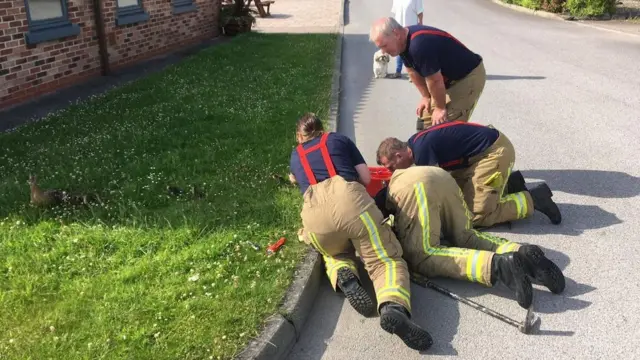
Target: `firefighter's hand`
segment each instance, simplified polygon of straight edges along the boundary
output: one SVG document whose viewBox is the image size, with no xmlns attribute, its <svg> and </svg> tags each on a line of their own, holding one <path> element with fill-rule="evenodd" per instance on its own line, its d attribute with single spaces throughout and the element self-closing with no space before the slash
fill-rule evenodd
<svg viewBox="0 0 640 360">
<path fill-rule="evenodd" d="M 433 112 L 431 117 L 432 121 L 432 125 L 435 125 L 443 123 L 447 121 L 447 110 L 445 109 L 439 108 L 435 108 Z"/>
<path fill-rule="evenodd" d="M 432 112 L 431 111 L 431 98 L 428 98 L 422 97 L 416 109 L 416 113 L 418 117 L 422 117 L 423 113 L 424 110 L 428 113 Z"/>
</svg>

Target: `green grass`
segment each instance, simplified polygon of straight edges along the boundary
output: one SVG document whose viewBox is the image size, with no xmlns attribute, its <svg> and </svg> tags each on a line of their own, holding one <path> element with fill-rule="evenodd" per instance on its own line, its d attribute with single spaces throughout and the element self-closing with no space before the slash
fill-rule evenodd
<svg viewBox="0 0 640 360">
<path fill-rule="evenodd" d="M 280 185 L 268 176 L 273 173 L 287 175 L 289 155 L 294 145 L 295 120 L 305 111 L 314 111 L 325 117 L 329 103 L 333 58 L 335 35 L 272 35 L 248 34 L 202 52 L 169 69 L 80 104 L 11 133 L 0 133 L 0 359 L 228 359 L 241 350 L 252 336 L 257 335 L 265 318 L 276 311 L 304 249 L 294 232 L 299 227 L 300 196 L 296 188 Z M 41 187 L 99 192 L 105 206 L 41 209 L 30 207 L 27 181 L 29 173 L 37 173 Z M 206 194 L 204 199 L 168 196 L 167 184 L 185 188 L 192 184 L 200 185 Z M 287 245 L 274 257 L 265 257 L 265 245 L 287 235 Z M 246 240 L 263 246 L 258 252 L 246 244 Z"/>
</svg>

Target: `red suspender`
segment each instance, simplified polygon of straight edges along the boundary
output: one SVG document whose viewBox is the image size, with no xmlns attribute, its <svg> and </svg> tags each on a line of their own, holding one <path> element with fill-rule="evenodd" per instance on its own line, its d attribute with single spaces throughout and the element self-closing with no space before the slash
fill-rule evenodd
<svg viewBox="0 0 640 360">
<path fill-rule="evenodd" d="M 414 141 L 421 137 L 429 132 L 448 127 L 453 126 L 460 125 L 464 124 L 474 126 L 484 127 L 484 125 L 475 123 L 465 122 L 463 122 L 458 120 L 456 121 L 447 122 L 440 124 L 436 125 L 424 130 L 417 134 L 414 140 Z"/>
<path fill-rule="evenodd" d="M 310 184 L 311 185 L 317 184 L 317 181 L 313 172 L 308 162 L 307 155 L 311 152 L 320 149 L 323 160 L 326 167 L 328 171 L 330 177 L 336 176 L 337 174 L 334 166 L 331 160 L 329 153 L 328 148 L 326 144 L 329 133 L 324 133 L 321 138 L 320 142 L 318 144 L 306 149 L 303 148 L 302 144 L 299 144 L 296 149 L 300 159 L 303 168 Z"/>
<path fill-rule="evenodd" d="M 448 122 L 433 126 L 425 130 L 424 130 L 417 134 L 414 140 L 415 141 L 422 136 L 432 131 L 452 126 L 460 125 L 464 124 L 473 126 L 484 127 L 484 125 L 475 123 L 471 123 L 459 121 L 451 121 L 453 122 Z M 445 169 L 452 166 L 457 165 L 462 163 L 464 159 L 457 160 L 453 160 L 443 164 L 439 164 L 440 167 Z"/>
<path fill-rule="evenodd" d="M 466 49 L 466 46 L 450 34 L 443 31 L 435 30 L 421 30 L 417 31 L 411 35 L 411 40 L 413 40 L 416 36 L 426 34 L 430 35 L 434 35 L 446 37 L 452 39 L 458 43 L 460 45 Z M 445 83 L 446 85 L 448 79 L 443 75 L 442 75 Z"/>
<path fill-rule="evenodd" d="M 450 34 L 443 31 L 433 30 L 421 30 L 417 31 L 411 35 L 411 40 L 413 40 L 416 36 L 424 34 L 435 35 L 446 37 L 452 39 L 462 46 L 466 48 L 467 47 Z"/>
</svg>

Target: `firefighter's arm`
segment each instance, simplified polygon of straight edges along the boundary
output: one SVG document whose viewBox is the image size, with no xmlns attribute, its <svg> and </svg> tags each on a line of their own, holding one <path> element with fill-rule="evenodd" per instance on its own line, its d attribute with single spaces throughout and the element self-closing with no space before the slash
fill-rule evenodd
<svg viewBox="0 0 640 360">
<path fill-rule="evenodd" d="M 361 163 L 363 164 L 356 165 L 355 168 L 359 176 L 359 182 L 363 184 L 366 187 L 370 183 L 371 179 L 371 175 L 368 167 L 366 163 Z"/>
<path fill-rule="evenodd" d="M 440 109 L 444 109 L 446 106 L 446 91 L 445 87 L 444 80 L 440 71 L 439 71 L 426 78 L 426 84 L 434 102 L 435 108 Z"/>
<path fill-rule="evenodd" d="M 411 68 L 407 67 L 407 70 L 409 74 L 409 76 L 412 82 L 416 87 L 422 96 L 422 97 L 426 99 L 430 99 L 431 95 L 428 87 L 424 77 L 419 74 L 418 72 Z"/>
</svg>

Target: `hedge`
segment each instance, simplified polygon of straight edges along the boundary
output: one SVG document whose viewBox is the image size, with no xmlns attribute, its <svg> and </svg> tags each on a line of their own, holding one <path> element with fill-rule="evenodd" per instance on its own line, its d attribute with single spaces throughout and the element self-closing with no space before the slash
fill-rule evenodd
<svg viewBox="0 0 640 360">
<path fill-rule="evenodd" d="M 616 10 L 616 0 L 502 0 L 503 2 L 537 10 L 542 10 L 555 13 L 561 13 L 568 12 L 570 15 L 578 17 L 595 17 L 608 14 L 611 15 L 615 14 Z"/>
</svg>

